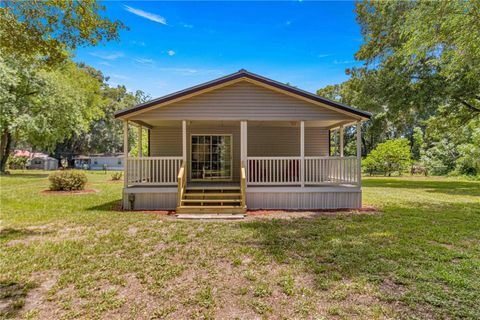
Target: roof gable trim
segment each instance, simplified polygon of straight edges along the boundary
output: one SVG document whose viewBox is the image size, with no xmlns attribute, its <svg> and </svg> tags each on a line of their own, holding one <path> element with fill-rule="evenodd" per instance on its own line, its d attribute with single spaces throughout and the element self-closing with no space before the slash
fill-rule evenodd
<svg viewBox="0 0 480 320">
<path fill-rule="evenodd" d="M 361 119 L 370 119 L 371 113 L 347 106 L 316 95 L 306 91 L 301 90 L 273 80 L 259 76 L 243 70 L 240 70 L 239 72 L 214 80 L 189 88 L 125 109 L 115 112 L 115 118 L 122 118 L 139 114 L 154 108 L 180 101 L 204 93 L 245 80 L 251 83 L 257 84 L 272 90 L 279 92 L 317 104 L 330 109 L 351 115 Z"/>
</svg>

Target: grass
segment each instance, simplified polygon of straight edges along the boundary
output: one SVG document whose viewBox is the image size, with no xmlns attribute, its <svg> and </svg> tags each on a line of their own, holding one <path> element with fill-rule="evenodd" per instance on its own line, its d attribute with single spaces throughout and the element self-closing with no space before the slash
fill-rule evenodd
<svg viewBox="0 0 480 320">
<path fill-rule="evenodd" d="M 99 172 L 88 173 L 90 189 L 97 189 L 98 193 L 70 195 L 48 195 L 39 193 L 48 187 L 46 174 L 39 172 L 19 172 L 1 178 L 0 281 L 0 318 L 47 318 L 66 319 L 81 318 L 170 319 L 335 318 L 341 319 L 424 318 L 480 318 L 480 182 L 446 178 L 365 178 L 364 183 L 364 203 L 378 208 L 379 213 L 325 215 L 294 219 L 269 219 L 257 217 L 238 222 L 203 222 L 179 221 L 157 214 L 116 211 L 123 183 L 110 181 L 110 175 Z"/>
</svg>

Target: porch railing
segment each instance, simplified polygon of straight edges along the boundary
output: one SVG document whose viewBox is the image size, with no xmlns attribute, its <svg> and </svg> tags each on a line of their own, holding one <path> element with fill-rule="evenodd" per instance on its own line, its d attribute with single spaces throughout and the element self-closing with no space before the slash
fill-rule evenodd
<svg viewBox="0 0 480 320">
<path fill-rule="evenodd" d="M 356 157 L 304 157 L 304 178 L 301 177 L 301 167 L 302 157 L 247 157 L 247 185 L 297 185 L 302 184 L 302 179 L 305 185 L 336 184 L 358 184 L 358 161 Z"/>
<path fill-rule="evenodd" d="M 240 177 L 241 195 L 241 200 L 242 198 L 241 204 L 242 208 L 246 208 L 246 172 L 245 168 L 244 163 L 245 162 L 241 161 L 240 170 Z"/>
<path fill-rule="evenodd" d="M 178 181 L 177 178 L 182 162 L 182 157 L 129 157 L 127 160 L 127 168 L 126 172 L 127 178 L 127 184 L 146 185 L 176 185 Z"/>
<path fill-rule="evenodd" d="M 247 183 L 250 185 L 264 185 L 287 184 L 300 184 L 300 165 L 301 157 L 247 157 Z"/>
<path fill-rule="evenodd" d="M 187 169 L 185 161 L 183 161 L 180 169 L 178 173 L 177 181 L 178 181 L 177 203 L 177 207 L 181 206 L 182 200 L 185 192 L 186 186 L 186 179 L 187 181 L 186 175 Z"/>
<path fill-rule="evenodd" d="M 356 184 L 358 179 L 358 159 L 355 157 L 305 157 L 305 184 Z"/>
</svg>

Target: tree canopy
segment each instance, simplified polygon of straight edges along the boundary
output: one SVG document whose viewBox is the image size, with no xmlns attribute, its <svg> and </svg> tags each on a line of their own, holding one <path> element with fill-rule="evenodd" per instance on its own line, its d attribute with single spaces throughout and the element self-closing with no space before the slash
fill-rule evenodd
<svg viewBox="0 0 480 320">
<path fill-rule="evenodd" d="M 374 113 L 374 117 L 364 126 L 363 146 L 366 154 L 378 144 L 388 139 L 407 137 L 414 148 L 420 148 L 418 144 L 414 146 L 420 132 L 424 141 L 420 150 L 413 152 L 417 161 L 422 159 L 432 167 L 448 167 L 448 171 L 458 168 L 457 163 L 465 146 L 475 144 L 473 132 L 478 129 L 480 110 L 480 1 L 368 1 L 356 3 L 357 20 L 361 28 L 363 43 L 354 58 L 364 62 L 364 66 L 345 70 L 351 78 L 344 83 L 328 86 L 317 91 L 318 94 Z M 441 145 L 451 145 L 453 150 L 442 150 Z"/>
<path fill-rule="evenodd" d="M 0 7 L 0 96 L 2 111 L 0 118 L 0 158 L 1 172 L 5 172 L 5 165 L 15 141 L 22 141 L 46 150 L 52 150 L 56 144 L 90 129 L 91 121 L 102 117 L 105 113 L 106 97 L 101 94 L 102 80 L 90 73 L 84 68 L 73 63 L 70 58 L 71 51 L 79 46 L 96 45 L 104 41 L 117 40 L 119 36 L 118 31 L 125 26 L 120 21 L 113 21 L 101 15 L 105 8 L 93 0 L 77 1 L 49 0 L 45 1 L 1 1 Z"/>
<path fill-rule="evenodd" d="M 58 0 L 30 1 L 16 1 L 2 0 L 0 7 L 0 49 L 4 54 L 13 56 L 29 63 L 33 60 L 41 59 L 49 64 L 53 64 L 63 61 L 69 56 L 71 51 L 80 46 L 92 45 L 94 46 L 106 41 L 119 40 L 119 30 L 126 27 L 119 21 L 112 21 L 100 14 L 106 9 L 95 0 L 70 1 Z"/>
</svg>

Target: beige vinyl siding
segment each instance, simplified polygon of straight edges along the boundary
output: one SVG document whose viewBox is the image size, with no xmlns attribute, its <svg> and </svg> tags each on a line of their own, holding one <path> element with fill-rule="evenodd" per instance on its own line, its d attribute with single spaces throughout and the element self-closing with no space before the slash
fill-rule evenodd
<svg viewBox="0 0 480 320">
<path fill-rule="evenodd" d="M 150 133 L 150 156 L 182 156 L 182 128 L 180 124 L 179 126 L 175 126 L 153 127 Z"/>
<path fill-rule="evenodd" d="M 300 156 L 300 127 L 251 126 L 247 128 L 248 136 L 248 156 Z M 191 134 L 195 134 L 232 134 L 233 152 L 233 180 L 238 180 L 239 176 L 240 156 L 240 122 L 234 122 L 227 125 L 217 125 L 197 123 L 193 123 L 187 126 L 187 154 L 188 163 L 190 163 Z M 180 125 L 174 126 L 155 127 L 151 129 L 150 138 L 150 156 L 182 156 L 182 129 Z M 328 156 L 328 129 L 323 128 L 307 127 L 305 130 L 305 156 Z M 190 179 L 190 169 L 188 175 Z"/>
<path fill-rule="evenodd" d="M 337 121 L 346 121 L 354 119 L 347 115 L 303 100 L 244 81 L 242 81 L 168 105 L 156 108 L 141 114 L 132 117 L 133 120 L 227 120 L 314 120 Z"/>
<path fill-rule="evenodd" d="M 300 156 L 300 127 L 283 127 L 261 126 L 252 126 L 247 129 L 248 135 L 248 156 Z M 305 130 L 305 156 L 328 156 L 328 129 L 323 128 L 307 127 Z"/>
<path fill-rule="evenodd" d="M 213 135 L 218 134 L 232 134 L 232 150 L 233 158 L 232 162 L 233 170 L 232 175 L 234 180 L 239 180 L 240 162 L 240 124 L 237 122 L 236 124 L 219 126 L 208 124 L 194 123 L 187 126 L 187 158 L 188 164 L 190 164 L 191 154 L 191 134 L 198 134 Z M 182 156 L 182 130 L 181 126 L 167 126 L 163 127 L 154 127 L 151 132 L 150 136 L 151 156 Z M 190 179 L 190 168 L 188 168 L 188 179 Z"/>
</svg>

